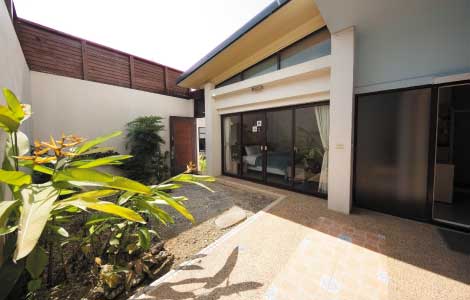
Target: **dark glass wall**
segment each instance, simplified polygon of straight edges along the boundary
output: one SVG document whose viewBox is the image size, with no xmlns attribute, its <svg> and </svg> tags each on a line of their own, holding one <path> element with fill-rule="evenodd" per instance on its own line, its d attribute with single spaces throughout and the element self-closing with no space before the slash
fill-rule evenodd
<svg viewBox="0 0 470 300">
<path fill-rule="evenodd" d="M 417 219 L 430 219 L 430 207 L 427 201 L 427 189 L 430 123 L 431 111 L 431 88 L 420 89 L 359 96 L 357 103 L 355 168 L 355 180 L 354 195 L 356 205 L 400 216 Z"/>
</svg>

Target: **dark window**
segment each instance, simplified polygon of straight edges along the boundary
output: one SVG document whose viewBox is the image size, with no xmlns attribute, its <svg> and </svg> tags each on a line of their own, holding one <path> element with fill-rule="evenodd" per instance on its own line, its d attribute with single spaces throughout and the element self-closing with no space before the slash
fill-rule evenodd
<svg viewBox="0 0 470 300">
<path fill-rule="evenodd" d="M 317 33 L 318 34 L 311 35 L 305 38 L 280 52 L 280 69 L 284 68 L 305 62 L 311 60 L 324 56 L 331 54 L 331 41 L 329 31 L 325 29 Z"/>
<path fill-rule="evenodd" d="M 230 78 L 216 86 L 216 88 L 229 85 L 244 80 L 272 72 L 284 68 L 298 64 L 324 56 L 331 54 L 331 43 L 330 34 L 327 28 L 324 27 L 278 52 Z"/>
<path fill-rule="evenodd" d="M 205 145 L 206 137 L 206 128 L 204 127 L 200 127 L 199 130 L 198 134 L 199 144 L 199 151 L 201 152 L 205 152 L 206 148 L 206 143 Z"/>
<path fill-rule="evenodd" d="M 243 79 L 247 79 L 262 75 L 268 73 L 278 70 L 277 60 L 277 56 L 272 56 L 267 59 L 266 59 L 255 65 L 244 71 L 243 72 Z"/>
</svg>

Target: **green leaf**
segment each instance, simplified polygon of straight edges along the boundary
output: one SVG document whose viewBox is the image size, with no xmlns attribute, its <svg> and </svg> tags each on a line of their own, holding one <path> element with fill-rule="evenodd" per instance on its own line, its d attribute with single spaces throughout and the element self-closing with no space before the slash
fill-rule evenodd
<svg viewBox="0 0 470 300">
<path fill-rule="evenodd" d="M 80 154 L 81 155 L 86 155 L 98 153 L 102 153 L 110 151 L 114 151 L 116 149 L 113 147 L 97 147 L 99 148 L 94 148 Z"/>
<path fill-rule="evenodd" d="M 151 201 L 147 201 L 143 199 L 137 199 L 136 202 L 136 206 L 140 209 L 150 214 L 157 220 L 165 225 L 169 223 L 174 223 L 174 221 L 172 217 L 165 211 L 157 206 L 152 204 Z"/>
<path fill-rule="evenodd" d="M 60 226 L 52 225 L 48 225 L 49 228 L 55 233 L 63 237 L 68 238 L 69 236 L 69 235 L 68 231 L 64 228 Z"/>
<path fill-rule="evenodd" d="M 123 205 L 124 204 L 136 194 L 137 193 L 131 192 L 127 191 L 129 192 L 125 192 L 119 197 L 118 202 L 119 205 Z"/>
<path fill-rule="evenodd" d="M 117 220 L 117 218 L 109 216 L 110 215 L 100 214 L 92 214 L 88 219 L 86 223 L 85 222 L 85 226 L 89 226 L 101 223 L 106 221 L 110 221 Z"/>
<path fill-rule="evenodd" d="M 0 228 L 0 236 L 3 236 L 13 232 L 19 227 L 17 226 L 13 226 L 9 227 L 4 227 Z"/>
<path fill-rule="evenodd" d="M 193 223 L 195 223 L 195 220 L 191 213 L 186 209 L 187 208 L 174 199 L 169 195 L 164 192 L 160 191 L 156 191 L 156 195 L 162 200 L 163 200 L 167 203 L 182 215 L 187 219 Z"/>
<path fill-rule="evenodd" d="M 137 232 L 138 236 L 138 246 L 144 248 L 142 249 L 147 250 L 150 248 L 151 240 L 151 235 L 148 229 L 144 227 L 140 227 Z"/>
<path fill-rule="evenodd" d="M 15 116 L 8 107 L 4 106 L 0 106 L 0 127 L 9 133 L 14 132 L 18 130 L 20 124 L 20 120 L 17 118 Z"/>
<path fill-rule="evenodd" d="M 115 190 L 111 190 L 107 189 L 108 190 L 97 190 L 80 193 L 74 195 L 64 200 L 70 200 L 82 198 L 99 198 L 108 197 L 116 194 L 120 191 Z"/>
<path fill-rule="evenodd" d="M 55 205 L 54 209 L 60 209 L 69 206 L 74 206 L 83 210 L 91 209 L 114 215 L 121 217 L 128 220 L 141 223 L 145 223 L 144 219 L 140 215 L 134 211 L 128 208 L 117 205 L 111 202 L 103 201 L 93 198 L 83 197 L 78 198 L 68 199 L 58 201 Z"/>
<path fill-rule="evenodd" d="M 54 171 L 52 171 L 54 170 L 43 165 L 34 164 L 32 160 L 31 162 L 30 160 L 28 161 L 20 161 L 19 164 L 21 166 L 30 168 L 34 170 L 35 171 L 50 175 L 52 175 Z"/>
<path fill-rule="evenodd" d="M 101 136 L 94 139 L 86 142 L 76 149 L 75 153 L 80 154 L 81 154 L 95 146 L 100 144 L 110 139 L 118 136 L 122 134 L 122 131 L 117 131 L 108 135 Z"/>
<path fill-rule="evenodd" d="M 20 102 L 14 93 L 10 90 L 6 88 L 3 88 L 3 94 L 7 103 L 8 107 L 14 116 L 20 121 L 24 118 L 25 115 L 22 107 Z"/>
<path fill-rule="evenodd" d="M 161 184 L 153 186 L 151 186 L 152 190 L 162 191 L 166 190 L 170 190 L 177 189 L 183 187 L 180 184 L 170 183 L 166 184 Z"/>
<path fill-rule="evenodd" d="M 40 277 L 44 269 L 48 262 L 48 256 L 46 252 L 42 247 L 38 246 L 36 246 L 33 251 L 29 254 L 26 260 L 26 269 L 34 280 Z"/>
<path fill-rule="evenodd" d="M 20 216 L 16 250 L 14 254 L 14 260 L 16 261 L 28 255 L 34 248 L 47 222 L 54 203 L 58 196 L 58 190 L 48 183 L 49 184 L 37 185 L 32 185 L 29 187 L 21 190 L 21 196 L 23 203 L 22 211 Z"/>
<path fill-rule="evenodd" d="M 13 147 L 13 143 L 11 135 L 8 135 L 6 140 L 5 147 L 5 154 L 2 166 L 3 170 L 11 170 L 11 171 L 15 170 L 14 165 L 14 159 L 13 157 L 15 154 Z M 30 150 L 30 146 L 28 137 L 22 131 L 16 132 L 17 138 L 18 154 L 21 156 L 29 154 Z"/>
<path fill-rule="evenodd" d="M 53 182 L 58 182 L 65 181 L 73 184 L 75 182 L 82 182 L 86 184 L 96 185 L 101 186 L 113 188 L 140 193 L 147 194 L 151 194 L 151 189 L 148 187 L 138 182 L 122 177 L 118 176 L 114 176 L 106 173 L 101 172 L 91 169 L 70 168 L 68 169 L 62 170 L 56 173 L 53 178 Z"/>
<path fill-rule="evenodd" d="M 2 280 L 0 291 L 0 300 L 8 299 L 7 298 L 12 289 L 23 272 L 24 268 L 24 260 L 19 261 L 16 263 L 8 259 L 0 268 L 0 277 Z"/>
<path fill-rule="evenodd" d="M 3 182 L 9 185 L 17 186 L 21 186 L 27 184 L 31 184 L 32 180 L 31 176 L 23 172 L 19 171 L 8 171 L 0 170 L 0 182 Z"/>
<path fill-rule="evenodd" d="M 214 182 L 215 178 L 211 176 L 198 175 L 188 174 L 180 174 L 171 178 L 164 182 L 180 182 L 194 184 L 206 189 L 212 192 L 214 192 L 214 191 L 205 185 L 201 183 L 201 181 L 208 182 Z"/>
<path fill-rule="evenodd" d="M 18 202 L 17 200 L 6 200 L 4 201 L 0 201 L 0 226 L 2 226 L 6 225 L 8 218 L 13 209 Z"/>
<path fill-rule="evenodd" d="M 70 166 L 74 167 L 76 166 L 79 168 L 90 168 L 107 165 L 112 165 L 118 163 L 122 160 L 124 160 L 133 157 L 130 155 L 113 155 L 115 156 L 111 156 L 95 159 L 96 160 L 86 161 L 76 161 L 71 163 Z"/>
<path fill-rule="evenodd" d="M 38 279 L 34 279 L 29 281 L 27 285 L 27 287 L 29 292 L 34 292 L 40 289 L 42 282 L 42 281 L 39 277 Z"/>
</svg>

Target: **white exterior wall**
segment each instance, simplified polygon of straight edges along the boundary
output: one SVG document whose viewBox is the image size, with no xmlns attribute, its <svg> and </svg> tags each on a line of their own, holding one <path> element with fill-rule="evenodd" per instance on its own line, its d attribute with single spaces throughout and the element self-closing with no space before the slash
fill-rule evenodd
<svg viewBox="0 0 470 300">
<path fill-rule="evenodd" d="M 59 136 L 63 133 L 68 134 L 75 134 L 90 138 L 110 133 L 117 130 L 124 130 L 127 123 L 140 116 L 156 115 L 164 118 L 165 129 L 162 136 L 166 142 L 164 149 L 169 150 L 169 116 L 180 116 L 193 117 L 193 100 L 189 100 L 131 89 L 87 81 L 31 71 L 31 92 L 33 96 L 33 115 L 35 120 L 33 134 L 36 139 L 48 139 L 50 135 Z M 118 152 L 125 153 L 125 145 L 123 137 L 112 139 L 107 145 L 115 147 Z"/>
<path fill-rule="evenodd" d="M 354 28 L 350 28 L 331 35 L 332 53 L 331 88 L 330 113 L 329 161 L 328 188 L 328 208 L 337 211 L 345 213 L 349 213 L 351 208 L 353 145 L 354 89 L 354 57 L 355 33 Z"/>
<path fill-rule="evenodd" d="M 353 124 L 354 44 L 354 29 L 351 28 L 332 35 L 332 54 L 330 55 L 226 86 L 214 89 L 212 84 L 205 84 L 206 122 L 207 138 L 206 142 L 208 170 L 210 175 L 221 175 L 221 125 L 220 116 L 224 114 L 276 107 L 318 102 L 330 100 L 330 127 L 328 205 L 330 209 L 344 213 L 350 213 L 351 201 Z"/>
<path fill-rule="evenodd" d="M 27 103 L 31 103 L 30 98 L 30 73 L 18 39 L 4 1 L 0 1 L 0 88 L 8 88 L 13 91 L 22 102 Z M 27 134 L 31 134 L 31 126 L 32 120 L 27 120 L 21 129 Z M 3 154 L 3 141 L 0 143 L 0 154 L 1 157 Z M 1 98 L 0 103 L 4 105 L 3 93 L 0 97 Z M 3 134 L 0 134 L 0 136 L 3 140 Z"/>
<path fill-rule="evenodd" d="M 324 101 L 329 99 L 330 79 L 330 57 L 326 56 L 321 58 L 260 76 L 215 89 L 213 84 L 209 83 L 205 85 L 206 133 L 206 150 L 208 174 L 216 176 L 221 174 L 221 114 L 285 106 Z M 260 90 L 251 88 L 263 86 Z"/>
</svg>

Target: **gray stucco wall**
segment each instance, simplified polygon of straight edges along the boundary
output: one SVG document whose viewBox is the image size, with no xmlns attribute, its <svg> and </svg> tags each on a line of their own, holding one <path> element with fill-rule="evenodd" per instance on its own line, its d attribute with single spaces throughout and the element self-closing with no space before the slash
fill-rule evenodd
<svg viewBox="0 0 470 300">
<path fill-rule="evenodd" d="M 398 81 L 406 80 L 413 85 L 430 83 L 430 78 L 435 76 L 470 72 L 470 0 L 356 0 L 352 1 L 336 0 L 315 0 L 331 32 L 336 32 L 354 25 L 356 29 L 355 86 L 360 89 L 378 85 L 392 85 Z"/>
</svg>

